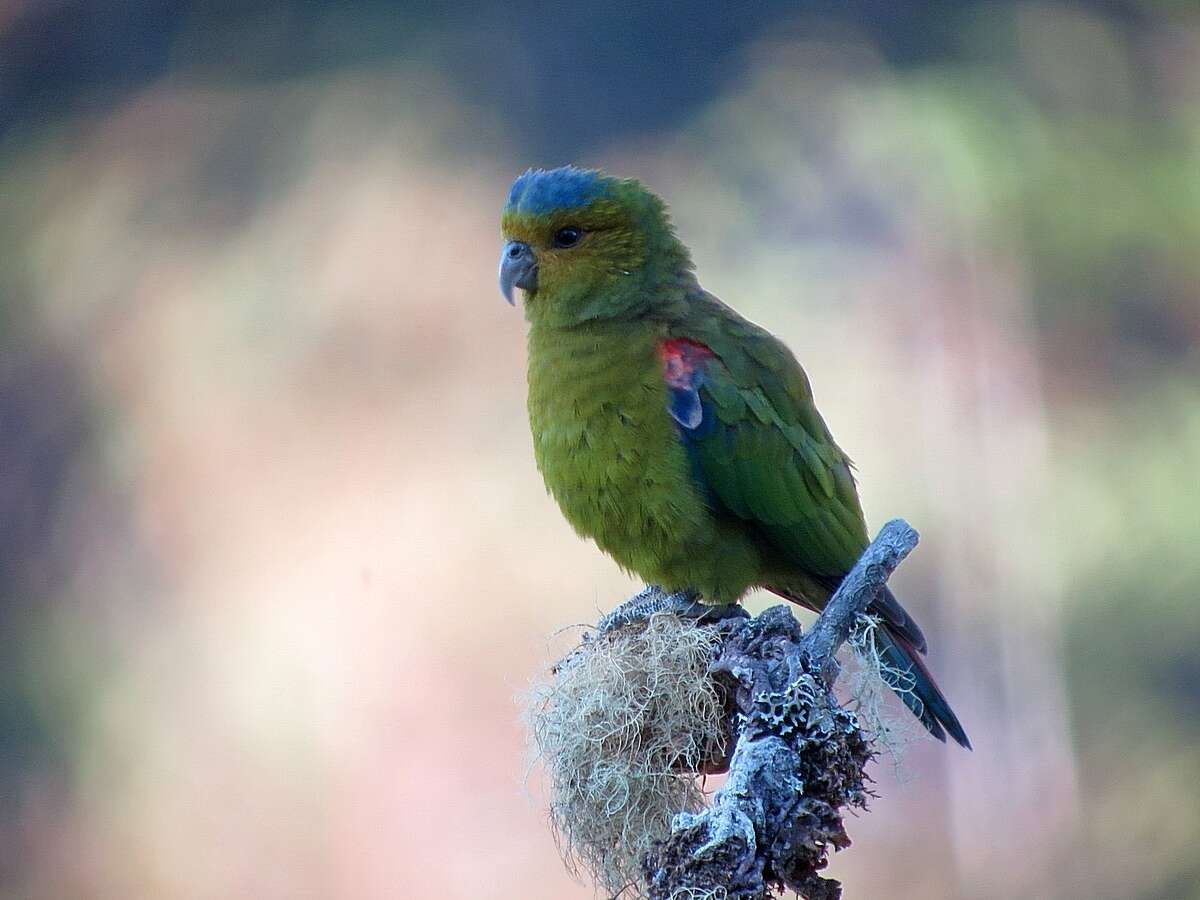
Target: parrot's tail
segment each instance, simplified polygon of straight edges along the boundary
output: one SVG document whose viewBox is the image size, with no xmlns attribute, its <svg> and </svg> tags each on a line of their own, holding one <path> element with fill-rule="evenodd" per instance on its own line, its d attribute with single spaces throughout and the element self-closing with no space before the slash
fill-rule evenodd
<svg viewBox="0 0 1200 900">
<path fill-rule="evenodd" d="M 962 748 L 971 749 L 971 744 L 957 717 L 915 648 L 901 635 L 893 632 L 890 626 L 886 624 L 874 633 L 880 657 L 894 674 L 885 675 L 885 681 L 935 738 L 944 741 L 947 732 Z"/>
<path fill-rule="evenodd" d="M 882 594 L 868 609 L 880 618 L 880 627 L 873 632 L 879 657 L 884 664 L 883 679 L 936 739 L 945 742 L 947 732 L 961 747 L 972 749 L 968 737 L 954 712 L 921 658 L 926 649 L 924 637 L 916 623 L 901 606 L 886 585 Z M 815 604 L 801 596 L 782 588 L 767 586 L 769 591 L 812 610 Z M 831 591 L 838 586 L 833 582 Z"/>
</svg>

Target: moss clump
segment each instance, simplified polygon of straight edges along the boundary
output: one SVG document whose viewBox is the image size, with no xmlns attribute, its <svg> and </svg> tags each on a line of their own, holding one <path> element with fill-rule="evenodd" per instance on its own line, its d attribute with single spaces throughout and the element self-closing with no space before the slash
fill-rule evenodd
<svg viewBox="0 0 1200 900">
<path fill-rule="evenodd" d="M 877 617 L 864 614 L 859 617 L 846 645 L 854 663 L 853 670 L 842 679 L 848 707 L 856 713 L 859 725 L 875 752 L 889 757 L 897 777 L 904 778 L 903 762 L 906 748 L 925 734 L 917 719 L 903 709 L 893 714 L 894 695 L 913 694 L 915 680 L 912 674 L 889 665 L 881 656 L 875 636 L 882 623 Z"/>
<path fill-rule="evenodd" d="M 527 718 L 537 757 L 550 775 L 550 815 L 561 853 L 573 872 L 585 867 L 611 895 L 645 896 L 640 876 L 645 853 L 669 836 L 673 816 L 680 812 L 695 812 L 704 807 L 704 797 L 694 774 L 724 757 L 727 729 L 725 700 L 707 670 L 722 641 L 721 630 L 663 613 L 642 622 L 587 639 L 553 667 L 551 677 L 533 689 Z"/>
</svg>

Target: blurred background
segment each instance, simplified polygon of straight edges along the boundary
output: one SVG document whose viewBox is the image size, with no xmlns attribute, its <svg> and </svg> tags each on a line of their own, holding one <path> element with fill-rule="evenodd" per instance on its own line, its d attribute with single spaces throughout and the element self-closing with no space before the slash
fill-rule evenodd
<svg viewBox="0 0 1200 900">
<path fill-rule="evenodd" d="M 900 514 L 920 528 L 924 542 L 893 582 L 930 637 L 931 664 L 973 737 L 974 754 L 923 741 L 909 749 L 901 774 L 881 763 L 872 812 L 848 823 L 854 846 L 832 862 L 850 897 L 1200 898 L 1200 8 L 1191 0 L 900 3 L 876 0 L 687 4 L 402 3 L 0 0 L 0 896 L 15 898 L 588 898 L 592 890 L 565 874 L 546 826 L 538 771 L 529 777 L 519 698 L 555 654 L 636 586 L 562 521 L 535 472 L 524 409 L 524 321 L 497 293 L 498 214 L 512 177 L 528 166 L 578 162 L 641 178 L 667 198 L 705 286 L 785 339 L 805 364 L 828 422 L 857 465 L 871 527 Z"/>
</svg>

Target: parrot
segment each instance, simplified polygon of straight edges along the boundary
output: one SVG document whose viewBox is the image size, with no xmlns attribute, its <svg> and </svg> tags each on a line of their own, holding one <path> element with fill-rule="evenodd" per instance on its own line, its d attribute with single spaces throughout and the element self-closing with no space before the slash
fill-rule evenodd
<svg viewBox="0 0 1200 900">
<path fill-rule="evenodd" d="M 664 201 L 638 181 L 576 166 L 525 171 L 513 182 L 501 215 L 500 289 L 510 305 L 520 288 L 527 325 L 527 404 L 536 464 L 548 491 L 575 532 L 591 540 L 623 569 L 668 592 L 686 592 L 713 607 L 737 604 L 752 589 L 761 588 L 818 613 L 870 543 L 849 457 L 835 442 L 816 406 L 809 379 L 786 344 L 700 287 L 689 250 L 678 237 Z M 888 683 L 934 738 L 971 748 L 965 731 L 921 657 L 927 650 L 926 637 L 887 587 L 868 610 L 880 623 L 874 635 L 879 656 L 904 684 Z"/>
</svg>

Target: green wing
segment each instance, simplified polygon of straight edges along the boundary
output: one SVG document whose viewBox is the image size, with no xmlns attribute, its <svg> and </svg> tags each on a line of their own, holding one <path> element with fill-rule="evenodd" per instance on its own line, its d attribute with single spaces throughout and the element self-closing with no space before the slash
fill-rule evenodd
<svg viewBox="0 0 1200 900">
<path fill-rule="evenodd" d="M 661 349 L 670 397 L 669 408 L 692 459 L 695 474 L 714 504 L 752 525 L 801 570 L 832 587 L 856 562 L 869 541 L 847 457 L 836 445 L 814 405 L 808 379 L 786 346 L 705 293 L 689 297 L 690 305 Z M 892 669 L 907 673 L 911 681 L 896 692 L 935 737 L 944 741 L 947 731 L 961 746 L 970 747 L 965 731 L 918 655 L 926 648 L 925 636 L 886 587 L 871 608 L 885 619 L 886 628 L 876 634 L 880 652 Z M 789 595 L 785 596 L 815 607 L 814 599 Z"/>
<path fill-rule="evenodd" d="M 835 580 L 850 570 L 869 542 L 848 458 L 833 440 L 814 403 L 808 379 L 789 349 L 765 330 L 744 319 L 709 294 L 693 295 L 686 321 L 672 329 L 672 336 L 701 344 L 710 351 L 692 384 L 700 402 L 700 421 L 690 428 L 682 421 L 680 430 L 692 457 L 696 473 L 709 497 L 731 514 L 756 526 L 783 555 L 811 575 Z"/>
</svg>

